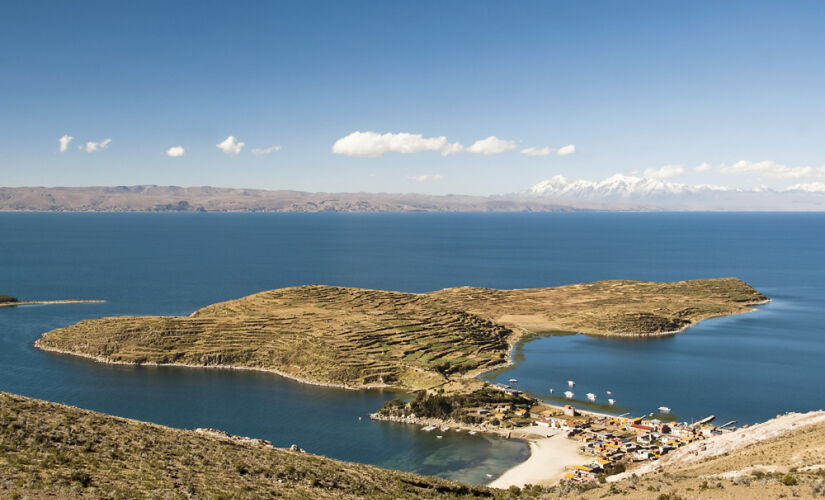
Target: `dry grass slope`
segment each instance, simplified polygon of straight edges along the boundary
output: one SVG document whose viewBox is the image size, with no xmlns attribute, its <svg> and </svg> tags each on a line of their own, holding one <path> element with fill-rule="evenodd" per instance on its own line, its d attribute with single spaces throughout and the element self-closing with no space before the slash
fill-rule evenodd
<svg viewBox="0 0 825 500">
<path fill-rule="evenodd" d="M 394 471 L 274 448 L 264 443 L 242 442 L 115 417 L 0 392 L 0 498 L 244 498 L 455 498 L 492 496 L 492 490 L 429 477 Z"/>
<path fill-rule="evenodd" d="M 609 281 L 552 288 L 505 290 L 462 287 L 421 294 L 314 285 L 273 290 L 205 307 L 187 317 L 115 317 L 90 320 L 46 333 L 35 344 L 42 349 L 67 352 L 109 362 L 175 364 L 202 366 L 232 366 L 275 371 L 307 381 L 352 387 L 389 386 L 411 389 L 430 388 L 490 369 L 505 362 L 511 345 L 524 333 L 566 330 L 601 335 L 654 335 L 677 331 L 704 318 L 747 311 L 751 306 L 768 299 L 738 278 L 726 278 L 668 283 Z"/>
</svg>

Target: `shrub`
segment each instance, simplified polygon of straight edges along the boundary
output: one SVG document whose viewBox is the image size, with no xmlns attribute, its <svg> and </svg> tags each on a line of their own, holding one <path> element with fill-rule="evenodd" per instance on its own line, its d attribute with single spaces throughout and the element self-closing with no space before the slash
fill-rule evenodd
<svg viewBox="0 0 825 500">
<path fill-rule="evenodd" d="M 793 476 L 789 474 L 783 477 L 780 481 L 783 484 L 787 486 L 793 486 L 798 484 L 798 483 L 797 479 Z"/>
</svg>

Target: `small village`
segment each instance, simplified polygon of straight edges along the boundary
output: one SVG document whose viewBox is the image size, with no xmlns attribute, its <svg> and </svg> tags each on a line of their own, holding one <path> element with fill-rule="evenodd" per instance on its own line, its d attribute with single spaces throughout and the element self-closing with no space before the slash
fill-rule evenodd
<svg viewBox="0 0 825 500">
<path fill-rule="evenodd" d="M 575 466 L 564 476 L 564 480 L 580 484 L 598 480 L 601 475 L 609 475 L 625 471 L 635 463 L 657 460 L 669 452 L 690 443 L 734 430 L 732 421 L 718 427 L 710 423 L 716 418 L 711 416 L 692 423 L 671 421 L 673 416 L 665 414 L 658 418 L 646 417 L 614 416 L 579 410 L 569 404 L 559 407 L 539 404 L 528 412 L 525 408 L 497 407 L 493 415 L 500 425 L 529 426 L 565 433 L 568 439 L 573 439 L 582 443 L 581 450 L 583 454 L 592 456 L 593 460 Z M 514 396 L 520 396 L 522 392 L 504 384 L 493 384 L 494 388 Z M 483 409 L 478 409 L 479 413 L 488 413 Z M 659 408 L 669 413 L 669 408 Z"/>
</svg>

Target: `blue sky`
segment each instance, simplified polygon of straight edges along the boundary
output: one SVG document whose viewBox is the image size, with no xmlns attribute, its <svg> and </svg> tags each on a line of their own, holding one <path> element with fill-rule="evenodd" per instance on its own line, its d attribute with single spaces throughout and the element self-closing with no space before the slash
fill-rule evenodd
<svg viewBox="0 0 825 500">
<path fill-rule="evenodd" d="M 2 1 L 0 8 L 0 185 L 203 185 L 320 191 L 408 192 L 486 194 L 516 192 L 555 175 L 596 181 L 617 173 L 654 176 L 672 182 L 749 188 L 765 185 L 776 188 L 825 180 L 825 2 L 444 2 L 216 2 Z M 216 147 L 230 136 L 245 144 L 239 149 Z M 184 156 L 172 157 L 165 153 L 177 145 L 184 148 Z M 558 155 L 558 148 L 575 144 L 575 154 Z M 457 143 L 461 152 L 445 155 L 445 145 Z M 59 137 L 72 136 L 64 152 L 59 152 Z M 251 151 L 274 146 L 281 149 L 257 156 Z M 547 155 L 529 156 L 521 152 L 529 147 Z M 351 136 L 357 131 L 377 134 Z"/>
</svg>

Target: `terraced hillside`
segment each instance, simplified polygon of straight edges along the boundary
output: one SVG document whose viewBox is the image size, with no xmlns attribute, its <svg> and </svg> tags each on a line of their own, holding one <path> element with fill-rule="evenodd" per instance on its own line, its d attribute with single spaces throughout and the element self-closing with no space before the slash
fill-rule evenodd
<svg viewBox="0 0 825 500">
<path fill-rule="evenodd" d="M 307 498 L 330 499 L 355 498 L 461 498 L 493 496 L 493 490 L 439 479 L 340 461 L 272 447 L 266 442 L 225 436 L 220 433 L 179 430 L 8 394 L 0 392 L 0 498 L 191 498 L 210 499 Z"/>
<path fill-rule="evenodd" d="M 81 354 L 112 362 L 135 363 L 173 363 L 204 366 L 228 365 L 273 370 L 308 381 L 355 387 L 390 385 L 411 388 L 430 387 L 444 382 L 447 378 L 503 362 L 511 333 L 507 328 L 463 311 L 451 309 L 425 295 L 322 286 L 304 286 L 270 291 L 206 307 L 187 317 L 114 317 L 87 321 L 45 334 L 37 343 L 38 347 Z"/>
<path fill-rule="evenodd" d="M 749 311 L 753 305 L 765 303 L 768 298 L 743 281 L 736 278 L 719 278 L 672 282 L 649 282 L 625 280 L 603 281 L 550 288 L 504 290 L 464 287 L 447 289 L 428 294 L 448 305 L 508 326 L 534 333 L 557 330 L 608 336 L 631 335 L 635 336 L 658 335 L 677 332 L 703 319 Z"/>
<path fill-rule="evenodd" d="M 672 332 L 707 317 L 742 312 L 768 299 L 738 278 L 666 283 L 614 281 L 540 289 L 500 290 L 464 287 L 420 294 L 313 285 L 273 290 L 203 308 L 187 317 L 113 317 L 90 320 L 46 333 L 35 344 L 42 349 L 76 354 L 107 362 L 177 364 L 203 366 L 230 366 L 271 370 L 306 381 L 354 387 L 389 386 L 412 389 L 430 388 L 487 370 L 505 362 L 510 346 L 525 332 L 564 330 L 606 335 L 651 335 Z"/>
</svg>

